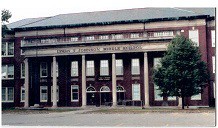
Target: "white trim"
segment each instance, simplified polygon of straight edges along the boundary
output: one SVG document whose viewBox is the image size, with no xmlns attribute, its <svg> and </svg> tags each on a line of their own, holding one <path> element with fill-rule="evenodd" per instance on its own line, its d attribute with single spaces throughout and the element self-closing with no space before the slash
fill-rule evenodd
<svg viewBox="0 0 218 128">
<path fill-rule="evenodd" d="M 211 30 L 211 39 L 212 47 L 215 47 L 216 43 L 216 39 L 215 30 Z"/>
<path fill-rule="evenodd" d="M 87 86 L 86 92 L 87 93 L 92 93 L 97 91 L 96 90 L 93 86 L 89 86 L 88 88 Z M 95 91 L 87 91 L 89 88 L 93 88 Z"/>
<path fill-rule="evenodd" d="M 119 87 L 120 87 L 124 90 L 116 90 L 116 92 L 125 92 L 126 91 L 123 86 L 119 85 L 118 85 L 116 89 Z"/>
<path fill-rule="evenodd" d="M 139 58 L 132 58 L 131 61 L 131 74 L 134 75 L 140 75 L 140 60 Z M 139 71 L 139 72 L 135 73 L 133 71 L 133 60 L 138 60 L 138 66 L 134 66 L 134 67 L 138 67 Z"/>
<path fill-rule="evenodd" d="M 46 86 L 40 86 L 40 102 L 47 102 L 48 100 L 48 87 Z M 42 100 L 42 89 L 45 89 L 47 94 L 47 99 L 46 100 Z"/>
<path fill-rule="evenodd" d="M 3 103 L 9 103 L 14 102 L 14 87 L 2 87 L 2 89 L 5 88 L 5 101 L 4 101 L 1 99 Z M 12 88 L 13 90 L 13 100 L 8 100 L 8 88 Z M 2 95 L 2 94 L 1 93 L 1 95 Z"/>
<path fill-rule="evenodd" d="M 21 70 L 20 73 L 21 71 L 20 78 L 23 79 L 25 78 L 25 63 L 21 63 L 21 68 L 20 68 Z M 22 71 L 23 69 L 24 71 L 24 77 Z M 22 65 L 24 65 L 24 70 L 22 67 Z"/>
<path fill-rule="evenodd" d="M 102 86 L 100 89 L 101 94 L 103 92 L 111 92 L 110 88 L 107 86 Z M 103 88 L 107 88 L 109 90 L 107 91 L 102 91 Z"/>
<path fill-rule="evenodd" d="M 94 60 L 87 60 L 86 63 L 86 76 L 95 76 L 95 64 Z M 88 73 L 88 70 L 89 68 L 93 68 L 93 72 L 94 71 L 92 75 L 89 71 Z M 93 62 L 93 67 L 88 67 L 89 65 L 88 61 L 89 62 Z M 91 66 L 92 66 L 92 65 L 91 64 Z M 90 74 L 89 75 L 89 73 L 90 73 Z"/>
<path fill-rule="evenodd" d="M 109 61 L 108 60 L 100 60 L 100 76 L 109 76 Z M 106 70 L 103 70 L 104 68 L 108 68 Z M 104 71 L 106 71 L 105 73 Z M 104 64 L 105 64 L 105 65 Z M 103 67 L 104 66 L 104 67 Z"/>
<path fill-rule="evenodd" d="M 132 99 L 134 101 L 140 101 L 141 99 L 141 87 L 139 83 L 135 84 L 132 84 Z M 134 87 L 133 86 L 137 86 L 135 85 L 139 86 L 139 92 L 138 96 L 139 94 L 139 99 L 135 99 L 134 96 Z"/>
<path fill-rule="evenodd" d="M 192 96 L 191 95 L 191 100 L 201 100 L 202 98 L 202 96 L 200 92 L 199 94 Z"/>
<path fill-rule="evenodd" d="M 124 74 L 123 67 L 123 59 L 116 59 L 116 76 L 120 76 Z M 117 70 L 118 67 L 122 67 L 121 72 L 121 74 L 118 74 L 118 70 L 117 72 L 118 68 Z M 117 65 L 120 60 L 121 62 L 121 66 L 119 66 Z"/>
<path fill-rule="evenodd" d="M 215 56 L 212 56 L 212 72 L 215 73 L 216 64 L 215 66 L 216 63 L 215 60 Z"/>
<path fill-rule="evenodd" d="M 71 102 L 79 102 L 79 86 L 77 85 L 71 85 Z M 73 91 L 72 93 L 73 87 L 77 87 L 78 92 L 77 90 L 78 95 L 78 99 L 77 100 L 73 100 Z M 76 92 L 75 91 L 75 93 L 76 93 Z"/>
<path fill-rule="evenodd" d="M 20 102 L 25 102 L 25 87 L 23 86 L 21 86 L 20 98 Z M 24 90 L 24 100 L 22 100 L 23 96 L 22 98 L 22 90 Z"/>
</svg>

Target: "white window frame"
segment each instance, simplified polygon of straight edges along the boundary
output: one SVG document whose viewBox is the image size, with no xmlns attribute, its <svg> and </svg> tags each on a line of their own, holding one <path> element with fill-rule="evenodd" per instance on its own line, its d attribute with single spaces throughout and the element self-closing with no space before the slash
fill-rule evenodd
<svg viewBox="0 0 218 128">
<path fill-rule="evenodd" d="M 15 55 L 14 51 L 14 42 L 6 42 L 2 42 L 2 44 L 5 43 L 6 49 L 5 53 L 7 54 L 3 55 L 2 53 L 2 57 L 14 57 L 14 53 Z M 12 43 L 13 45 L 13 55 L 8 55 L 9 53 L 9 46 L 8 48 L 9 44 L 10 43 Z M 1 50 L 2 50 L 2 49 L 1 48 Z"/>
<path fill-rule="evenodd" d="M 21 63 L 21 78 L 25 78 L 25 63 Z M 24 73 L 23 71 L 24 69 Z"/>
<path fill-rule="evenodd" d="M 109 74 L 109 61 L 107 60 L 100 60 L 100 76 L 108 76 Z M 104 73 L 104 71 L 105 71 L 105 72 Z"/>
<path fill-rule="evenodd" d="M 215 30 L 211 30 L 211 37 L 212 47 L 215 47 L 216 43 L 216 39 Z"/>
<path fill-rule="evenodd" d="M 189 39 L 191 39 L 195 44 L 195 46 L 199 47 L 199 33 L 197 29 L 193 30 L 189 30 Z"/>
<path fill-rule="evenodd" d="M 215 66 L 216 63 L 215 56 L 212 56 L 212 70 L 214 74 L 215 72 L 216 64 Z"/>
<path fill-rule="evenodd" d="M 108 40 L 109 39 L 109 35 L 100 35 L 99 38 L 99 40 Z"/>
<path fill-rule="evenodd" d="M 2 99 L 2 102 L 11 102 L 9 103 L 14 102 L 14 88 L 13 87 L 2 87 L 2 91 L 3 89 L 4 88 L 5 88 L 5 100 L 3 101 Z M 9 90 L 8 92 L 9 88 L 12 88 L 13 90 L 13 94 L 12 92 L 13 96 L 13 100 L 8 100 L 8 98 Z M 3 93 L 2 92 L 2 94 L 3 94 Z"/>
<path fill-rule="evenodd" d="M 40 102 L 47 102 L 48 100 L 48 86 L 40 86 Z M 46 94 L 47 98 L 46 100 L 42 99 L 42 90 L 45 89 L 47 93 L 46 92 L 47 96 Z"/>
<path fill-rule="evenodd" d="M 25 102 L 25 87 L 24 86 L 21 86 L 21 92 L 20 92 L 20 102 Z M 23 96 L 22 93 L 24 91 L 24 97 Z M 24 99 L 23 98 L 24 98 Z M 22 100 L 23 99 L 23 100 Z"/>
<path fill-rule="evenodd" d="M 56 94 L 57 99 L 57 103 L 59 100 L 59 86 L 57 86 L 56 91 L 57 96 Z M 53 86 L 51 86 L 51 102 L 53 102 Z"/>
<path fill-rule="evenodd" d="M 71 85 L 71 102 L 79 102 L 79 86 L 77 85 Z M 73 99 L 73 94 L 72 90 L 73 92 L 73 87 L 77 87 L 78 92 L 77 90 L 78 95 L 78 99 Z M 75 91 L 75 93 L 76 93 L 76 92 Z"/>
<path fill-rule="evenodd" d="M 40 64 L 40 77 L 43 78 L 47 77 L 48 75 L 48 67 L 47 62 L 42 62 Z M 44 63 L 46 64 L 46 69 L 43 70 L 46 70 L 46 76 L 42 76 L 42 70 L 43 72 L 42 65 Z"/>
<path fill-rule="evenodd" d="M 134 75 L 140 75 L 140 59 L 138 58 L 134 58 L 132 59 L 131 60 L 131 74 Z M 138 72 L 133 72 L 133 67 L 137 67 L 138 69 L 137 68 Z M 133 62 L 137 60 L 139 62 L 137 63 L 139 65 L 135 65 L 136 63 Z"/>
<path fill-rule="evenodd" d="M 14 79 L 14 65 L 13 64 L 3 64 L 2 67 L 4 66 L 6 67 L 6 74 L 5 75 L 6 75 L 6 78 L 4 78 L 2 77 L 2 80 L 13 80 Z M 8 76 L 10 75 L 8 73 L 10 72 L 8 71 L 9 70 L 9 66 L 12 66 L 13 67 L 13 78 L 9 78 Z M 3 75 L 2 75 L 3 76 Z"/>
<path fill-rule="evenodd" d="M 78 61 L 73 61 L 71 62 L 71 77 L 77 77 L 79 75 L 79 66 L 78 66 Z M 76 71 L 75 74 L 73 72 L 74 69 Z M 75 66 L 74 68 L 73 66 Z M 75 64 L 75 65 L 74 65 Z"/>
<path fill-rule="evenodd" d="M 56 75 L 58 78 L 59 74 L 59 66 L 57 61 L 56 63 Z M 53 77 L 53 62 L 51 62 L 51 77 Z"/>
<path fill-rule="evenodd" d="M 94 60 L 90 60 L 86 61 L 86 76 L 95 76 L 95 65 Z M 94 72 L 89 72 L 89 70 L 93 71 Z M 93 65 L 92 66 L 92 64 L 93 64 Z M 92 70 L 92 68 L 93 68 L 93 69 Z"/>
<path fill-rule="evenodd" d="M 141 89 L 140 84 L 136 83 L 138 84 L 132 84 L 132 100 L 135 101 L 140 101 L 141 99 Z M 134 86 L 138 86 L 139 88 L 139 94 L 137 94 L 138 98 L 136 98 L 134 94 L 135 94 L 134 91 Z"/>
<path fill-rule="evenodd" d="M 116 75 L 123 75 L 123 59 L 116 59 Z M 117 72 L 118 68 L 119 66 L 121 69 L 121 73 L 120 74 Z M 119 62 L 121 63 L 118 63 Z"/>
</svg>

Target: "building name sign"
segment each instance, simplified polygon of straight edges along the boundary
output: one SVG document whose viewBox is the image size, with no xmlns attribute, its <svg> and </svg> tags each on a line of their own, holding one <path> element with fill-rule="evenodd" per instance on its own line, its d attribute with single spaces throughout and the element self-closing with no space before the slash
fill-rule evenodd
<svg viewBox="0 0 218 128">
<path fill-rule="evenodd" d="M 129 46 L 108 46 L 102 47 L 104 46 L 98 47 L 90 47 L 80 48 L 64 49 L 58 49 L 57 52 L 58 54 L 67 53 L 88 53 L 103 52 L 119 51 L 137 51 L 142 49 L 142 46 L 140 45 L 131 45 Z"/>
</svg>

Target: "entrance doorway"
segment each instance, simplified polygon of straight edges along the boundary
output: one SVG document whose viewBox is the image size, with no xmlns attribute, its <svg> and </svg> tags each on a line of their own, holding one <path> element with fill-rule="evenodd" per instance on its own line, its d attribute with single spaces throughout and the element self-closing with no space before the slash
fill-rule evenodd
<svg viewBox="0 0 218 128">
<path fill-rule="evenodd" d="M 109 87 L 107 86 L 102 86 L 100 90 L 100 104 L 103 105 L 108 105 L 112 104 L 111 101 L 111 92 Z"/>
<path fill-rule="evenodd" d="M 125 91 L 123 87 L 121 86 L 117 86 L 117 103 L 118 105 L 122 105 L 122 103 L 125 99 Z"/>
<path fill-rule="evenodd" d="M 87 105 L 96 105 L 96 91 L 94 87 L 93 86 L 89 86 L 86 90 L 87 96 Z"/>
</svg>

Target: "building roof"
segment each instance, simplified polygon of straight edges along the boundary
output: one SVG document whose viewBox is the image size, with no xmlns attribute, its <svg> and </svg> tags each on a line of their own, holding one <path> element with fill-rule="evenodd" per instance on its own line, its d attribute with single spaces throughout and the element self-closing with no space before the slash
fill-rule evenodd
<svg viewBox="0 0 218 128">
<path fill-rule="evenodd" d="M 78 13 L 62 14 L 49 17 L 33 18 L 24 19 L 10 24 L 8 24 L 8 27 L 12 29 L 17 28 L 25 29 L 32 28 L 46 28 L 50 27 L 71 26 L 76 26 L 94 24 L 101 24 L 120 23 L 129 22 L 144 21 L 148 21 L 160 19 L 177 19 L 181 17 L 193 17 L 205 15 L 209 15 L 213 17 L 215 16 L 215 8 L 140 8 L 136 9 L 114 10 L 108 11 L 104 11 L 88 12 Z"/>
</svg>

